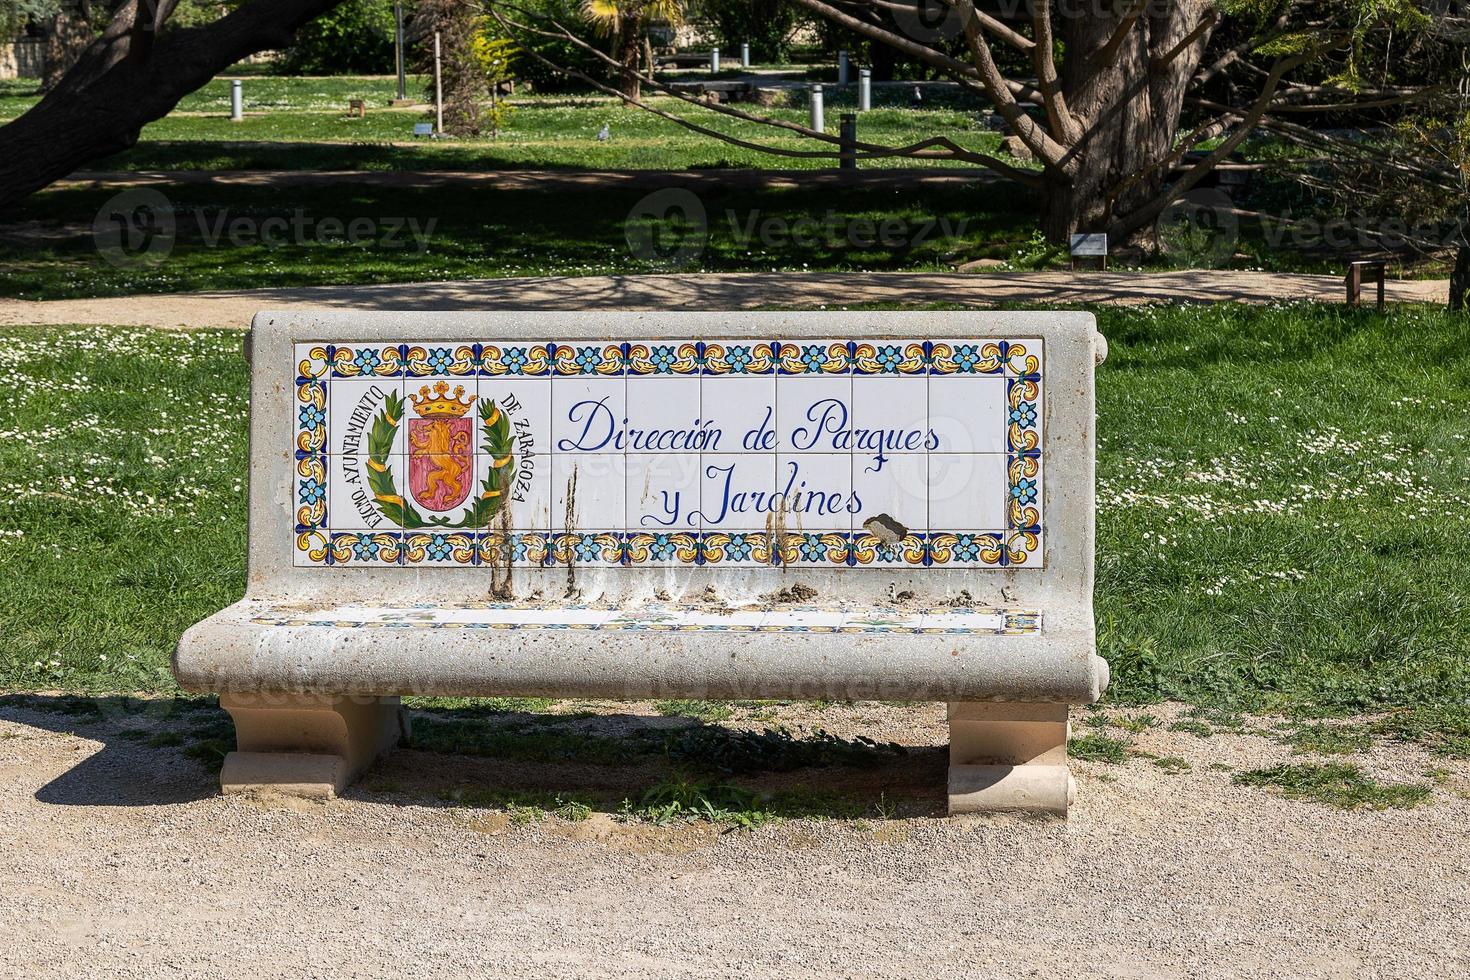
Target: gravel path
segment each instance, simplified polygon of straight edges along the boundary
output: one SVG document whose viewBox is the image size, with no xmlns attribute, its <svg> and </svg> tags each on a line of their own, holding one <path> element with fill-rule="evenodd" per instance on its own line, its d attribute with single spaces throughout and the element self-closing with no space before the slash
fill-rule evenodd
<svg viewBox="0 0 1470 980">
<path fill-rule="evenodd" d="M 263 309 L 304 308 L 414 309 L 449 310 L 608 309 L 716 310 L 766 307 L 809 308 L 883 302 L 911 305 L 944 302 L 985 306 L 1008 302 L 1046 303 L 1059 306 L 1098 303 L 1130 305 L 1154 302 L 1274 302 L 1296 300 L 1343 301 L 1344 283 L 1334 276 L 1200 270 L 1153 273 L 1110 273 L 1061 271 L 976 274 L 950 273 L 765 273 L 515 278 L 451 282 L 306 287 L 51 301 L 0 299 L 0 325 L 41 324 L 108 324 L 170 328 L 247 327 L 253 314 Z M 1446 302 L 1448 281 L 1391 281 L 1387 295 L 1392 302 Z"/>
<path fill-rule="evenodd" d="M 12 702 L 0 706 L 0 975 L 17 977 L 288 976 L 992 977 L 1421 978 L 1470 976 L 1470 764 L 1434 759 L 1409 746 L 1385 745 L 1356 760 L 1381 780 L 1425 782 L 1426 769 L 1446 769 L 1429 802 L 1412 810 L 1344 812 L 1234 785 L 1212 762 L 1243 769 L 1286 759 L 1288 750 L 1268 737 L 1218 734 L 1208 740 L 1155 727 L 1136 737 L 1135 748 L 1189 759 L 1194 770 L 1174 776 L 1139 758 L 1122 765 L 1077 763 L 1080 796 L 1067 823 L 1006 818 L 787 821 L 748 832 L 721 832 L 707 825 L 629 826 L 606 816 L 515 824 L 499 811 L 452 807 L 410 788 L 390 794 L 359 789 L 332 804 L 218 798 L 212 776 L 177 751 L 119 738 L 117 724 L 36 711 Z M 821 712 L 823 725 L 933 746 L 943 738 L 936 706 L 850 705 Z M 378 770 L 408 783 L 444 770 L 483 777 L 495 762 L 403 751 Z M 615 705 L 622 717 L 652 714 L 647 705 Z M 806 773 L 839 785 L 847 775 Z"/>
</svg>

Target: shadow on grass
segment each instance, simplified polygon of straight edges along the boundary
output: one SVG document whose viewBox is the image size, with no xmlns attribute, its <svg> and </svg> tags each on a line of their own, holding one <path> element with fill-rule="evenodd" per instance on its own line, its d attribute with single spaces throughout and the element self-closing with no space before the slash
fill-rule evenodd
<svg viewBox="0 0 1470 980">
<path fill-rule="evenodd" d="M 945 750 L 941 747 L 913 748 L 817 731 L 798 735 L 781 728 L 742 730 L 696 719 L 628 714 L 540 713 L 542 705 L 456 699 L 412 711 L 412 737 L 367 772 L 348 795 L 382 801 L 508 810 L 514 815 L 554 815 L 575 820 L 598 810 L 656 824 L 689 819 L 748 826 L 776 818 L 840 818 L 944 815 Z M 139 806 L 189 802 L 216 794 L 218 769 L 234 744 L 233 723 L 214 698 L 0 694 L 0 719 L 103 742 L 103 747 L 36 791 L 40 802 L 77 806 Z"/>
</svg>

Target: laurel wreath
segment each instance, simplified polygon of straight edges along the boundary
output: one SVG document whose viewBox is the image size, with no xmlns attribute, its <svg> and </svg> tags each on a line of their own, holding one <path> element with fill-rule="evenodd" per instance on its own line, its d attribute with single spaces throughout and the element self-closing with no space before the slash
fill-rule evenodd
<svg viewBox="0 0 1470 980">
<path fill-rule="evenodd" d="M 509 421 L 492 400 L 481 401 L 479 411 L 486 450 L 493 462 L 481 486 L 481 493 L 462 513 L 456 522 L 447 517 L 432 515 L 426 518 L 398 492 L 389 460 L 403 413 L 403 397 L 390 393 L 383 409 L 375 418 L 368 436 L 368 483 L 383 515 L 403 528 L 416 529 L 430 526 L 457 529 L 480 529 L 486 527 L 504 504 L 506 491 L 513 479 L 515 470 Z"/>
</svg>

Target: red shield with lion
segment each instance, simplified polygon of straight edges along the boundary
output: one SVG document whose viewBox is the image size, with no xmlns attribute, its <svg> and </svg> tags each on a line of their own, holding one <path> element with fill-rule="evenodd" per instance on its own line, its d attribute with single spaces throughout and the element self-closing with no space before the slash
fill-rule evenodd
<svg viewBox="0 0 1470 980">
<path fill-rule="evenodd" d="M 409 395 L 414 411 L 421 417 L 408 420 L 409 454 L 409 489 L 414 500 L 430 510 L 445 511 L 460 505 L 469 495 L 473 478 L 474 440 L 474 420 L 466 417 L 476 395 L 464 397 L 464 386 L 456 386 L 451 397 L 447 382 L 439 381 L 433 385 L 432 395 L 428 386 L 424 386 L 418 395 Z"/>
</svg>

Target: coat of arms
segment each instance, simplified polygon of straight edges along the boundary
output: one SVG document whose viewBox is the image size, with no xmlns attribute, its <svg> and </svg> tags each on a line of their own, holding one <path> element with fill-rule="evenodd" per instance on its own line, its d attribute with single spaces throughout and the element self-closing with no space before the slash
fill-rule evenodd
<svg viewBox="0 0 1470 980">
<path fill-rule="evenodd" d="M 413 499 L 430 510 L 444 511 L 459 505 L 469 494 L 474 462 L 474 420 L 465 417 L 476 396 L 464 397 L 464 386 L 456 386 L 450 397 L 447 382 L 439 381 L 434 385 L 432 395 L 427 385 L 417 395 L 409 394 L 409 400 L 419 418 L 409 420 L 408 432 L 409 458 L 409 487 Z"/>
<path fill-rule="evenodd" d="M 393 449 L 404 408 L 403 398 L 390 393 L 369 434 L 368 482 L 381 513 L 406 530 L 432 526 L 468 529 L 486 528 L 504 504 L 506 491 L 514 476 L 510 422 L 491 399 L 479 401 L 480 450 L 489 461 L 483 480 L 475 487 L 476 424 L 469 414 L 477 396 L 466 396 L 462 385 L 450 390 L 447 382 L 439 381 L 409 396 L 416 416 L 408 422 L 408 488 L 412 502 L 404 500 L 398 488 Z M 441 512 L 462 506 L 457 521 Z M 413 503 L 435 512 L 425 515 Z"/>
</svg>

